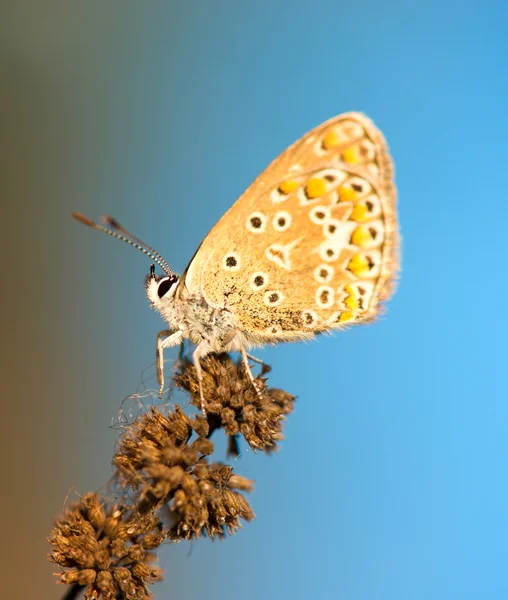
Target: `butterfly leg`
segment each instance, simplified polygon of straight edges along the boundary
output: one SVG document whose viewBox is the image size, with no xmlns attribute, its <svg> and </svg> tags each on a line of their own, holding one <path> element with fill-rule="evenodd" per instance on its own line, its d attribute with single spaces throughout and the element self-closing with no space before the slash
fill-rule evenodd
<svg viewBox="0 0 508 600">
<path fill-rule="evenodd" d="M 182 342 L 183 331 L 172 332 L 171 330 L 163 330 L 157 334 L 156 349 L 156 378 L 159 385 L 159 398 L 162 398 L 164 387 L 164 358 L 163 353 L 164 349 L 174 346 Z"/>
<path fill-rule="evenodd" d="M 263 395 L 256 382 L 248 361 L 248 357 L 252 358 L 252 359 L 261 364 L 265 364 L 263 362 L 247 354 L 247 353 L 243 345 L 242 345 L 240 350 L 247 374 L 259 398 L 262 399 Z"/>
<path fill-rule="evenodd" d="M 201 357 L 207 354 L 206 349 L 204 352 L 203 344 L 198 344 L 195 349 L 193 353 L 193 361 L 199 385 L 199 390 L 201 406 L 201 411 L 206 418 L 205 402 L 202 384 L 202 379 L 203 377 L 202 372 L 202 368 L 200 362 Z"/>
<path fill-rule="evenodd" d="M 248 358 L 261 365 L 265 365 L 264 361 L 248 353 L 245 353 L 247 358 Z"/>
<path fill-rule="evenodd" d="M 185 346 L 183 337 L 180 343 L 180 347 L 179 350 L 178 359 L 180 363 L 183 361 L 184 357 Z"/>
<path fill-rule="evenodd" d="M 184 349 L 185 351 L 184 343 L 185 339 L 184 341 L 183 337 L 180 343 L 178 354 L 178 358 L 174 363 L 172 369 L 173 376 L 182 367 L 184 359 Z"/>
</svg>

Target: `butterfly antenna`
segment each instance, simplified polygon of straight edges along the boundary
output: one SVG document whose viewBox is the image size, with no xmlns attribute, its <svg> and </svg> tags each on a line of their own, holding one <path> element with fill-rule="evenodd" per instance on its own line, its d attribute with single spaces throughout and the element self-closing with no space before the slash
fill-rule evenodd
<svg viewBox="0 0 508 600">
<path fill-rule="evenodd" d="M 165 260 L 160 253 L 159 253 L 153 248 L 135 236 L 123 227 L 115 218 L 110 215 L 105 215 L 101 218 L 108 226 L 134 241 L 134 242 L 150 251 L 153 255 L 159 259 L 161 263 L 165 265 L 165 271 L 172 272 L 168 264 Z"/>
<path fill-rule="evenodd" d="M 112 217 L 108 215 L 104 217 L 106 223 L 111 229 L 96 223 L 84 215 L 76 212 L 71 214 L 76 220 L 89 227 L 107 234 L 128 244 L 142 252 L 149 257 L 162 268 L 165 273 L 169 276 L 173 274 L 171 269 L 168 264 L 162 256 L 152 248 L 131 234 L 126 230 Z M 114 232 L 114 229 L 119 230 Z"/>
</svg>

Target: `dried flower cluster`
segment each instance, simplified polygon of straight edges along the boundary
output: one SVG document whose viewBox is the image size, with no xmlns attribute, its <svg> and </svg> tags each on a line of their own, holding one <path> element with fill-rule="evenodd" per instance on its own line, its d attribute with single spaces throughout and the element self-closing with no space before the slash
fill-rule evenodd
<svg viewBox="0 0 508 600">
<path fill-rule="evenodd" d="M 232 467 L 208 460 L 215 449 L 210 437 L 217 429 L 223 429 L 230 439 L 229 452 L 239 454 L 239 440 L 242 436 L 253 450 L 272 452 L 283 437 L 282 430 L 286 415 L 292 411 L 295 398 L 282 390 L 268 388 L 264 376 L 269 369 L 263 368 L 256 379 L 256 391 L 242 363 L 233 362 L 227 354 L 209 356 L 203 360 L 203 389 L 206 402 L 206 414 L 188 417 L 178 405 L 168 411 L 152 407 L 125 429 L 113 458 L 117 481 L 125 498 L 130 498 L 128 507 L 101 502 L 96 494 L 87 494 L 76 504 L 67 509 L 57 522 L 48 541 L 55 547 L 48 559 L 61 566 L 64 572 L 57 574 L 61 583 L 72 584 L 70 591 L 86 589 L 85 600 L 116 600 L 122 598 L 129 600 L 142 600 L 151 597 L 146 585 L 161 579 L 161 571 L 151 566 L 154 556 L 152 552 L 165 539 L 177 541 L 198 538 L 203 535 L 222 538 L 241 528 L 241 520 L 250 521 L 255 516 L 243 492 L 251 492 L 253 482 L 233 472 Z M 192 363 L 183 360 L 173 382 L 188 393 L 194 406 L 201 407 L 196 371 Z M 165 518 L 164 526 L 158 516 Z"/>
<path fill-rule="evenodd" d="M 165 506 L 169 509 L 173 524 L 168 531 L 168 537 L 175 539 L 188 539 L 198 537 L 205 531 L 210 538 L 235 532 L 240 526 L 239 518 L 250 521 L 254 516 L 246 499 L 235 490 L 240 489 L 249 491 L 252 487 L 252 482 L 238 475 L 234 475 L 231 467 L 217 463 L 209 464 L 206 457 L 212 454 L 214 447 L 210 439 L 200 436 L 190 443 L 191 436 L 197 431 L 207 431 L 204 418 L 199 416 L 191 421 L 177 405 L 174 412 L 165 416 L 154 408 L 134 424 L 121 441 L 113 461 L 118 471 L 122 485 L 130 487 L 138 492 L 138 507 L 141 513 Z"/>
<path fill-rule="evenodd" d="M 243 362 L 235 364 L 227 354 L 213 355 L 202 360 L 203 376 L 203 389 L 206 400 L 206 410 L 210 416 L 209 421 L 214 428 L 222 427 L 229 436 L 242 435 L 253 450 L 271 451 L 276 450 L 277 442 L 283 439 L 282 429 L 286 415 L 292 411 L 295 397 L 282 390 L 267 388 L 264 368 L 255 380 L 258 393 L 249 378 Z M 190 393 L 192 403 L 200 408 L 199 385 L 195 368 L 191 363 L 185 362 L 182 369 L 174 378 L 176 385 Z"/>
<path fill-rule="evenodd" d="M 141 600 L 148 595 L 146 585 L 161 579 L 161 570 L 150 565 L 156 556 L 149 551 L 158 547 L 164 539 L 160 521 L 153 515 L 140 516 L 137 511 L 117 505 L 102 505 L 96 493 L 90 493 L 82 497 L 80 502 L 71 506 L 56 523 L 49 540 L 54 549 L 49 555 L 50 560 L 64 568 L 63 572 L 57 575 L 61 583 L 86 587 L 85 600 L 95 600 L 99 598 L 106 600 L 115 600 L 118 596 L 131 600 Z"/>
</svg>

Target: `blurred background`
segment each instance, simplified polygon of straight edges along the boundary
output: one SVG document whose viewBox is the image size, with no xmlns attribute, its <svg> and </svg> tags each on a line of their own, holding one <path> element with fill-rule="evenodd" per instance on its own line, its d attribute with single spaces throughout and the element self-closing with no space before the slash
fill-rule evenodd
<svg viewBox="0 0 508 600">
<path fill-rule="evenodd" d="M 299 395 L 280 452 L 271 458 L 244 451 L 234 469 L 258 482 L 250 500 L 258 518 L 222 544 L 204 540 L 162 548 L 158 561 L 166 570 L 165 582 L 154 588 L 157 598 L 410 600 L 500 598 L 507 596 L 508 482 L 508 404 L 505 386 L 507 325 L 502 300 L 507 293 L 506 109 L 508 100 L 505 2 L 341 2 L 223 1 L 179 2 L 3 1 L 0 19 L 2 151 L 2 375 L 4 387 L 1 445 L 3 459 L 2 520 L 9 542 L 3 544 L 3 597 L 57 599 L 65 590 L 54 583 L 45 540 L 67 497 L 102 487 L 111 474 L 110 460 L 118 432 L 110 427 L 123 398 L 137 389 L 142 371 L 153 363 L 155 335 L 163 324 L 147 305 L 142 282 L 150 264 L 143 255 L 73 222 L 69 214 L 76 209 L 94 217 L 108 212 L 162 253 L 176 270 L 183 270 L 207 231 L 268 163 L 298 137 L 331 116 L 349 110 L 365 111 L 385 133 L 396 161 L 403 240 L 403 270 L 399 290 L 379 323 L 307 344 L 280 346 L 257 353 L 273 367 L 270 383 Z"/>
</svg>

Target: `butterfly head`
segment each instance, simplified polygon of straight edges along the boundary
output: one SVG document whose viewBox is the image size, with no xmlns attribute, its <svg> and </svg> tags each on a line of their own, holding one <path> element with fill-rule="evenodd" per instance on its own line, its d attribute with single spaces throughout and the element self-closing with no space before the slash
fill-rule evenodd
<svg viewBox="0 0 508 600">
<path fill-rule="evenodd" d="M 159 275 L 155 275 L 155 266 L 153 263 L 150 268 L 150 272 L 145 279 L 145 288 L 148 299 L 151 305 L 156 309 L 160 309 L 165 305 L 173 301 L 176 291 L 179 279 L 174 273 Z"/>
</svg>

